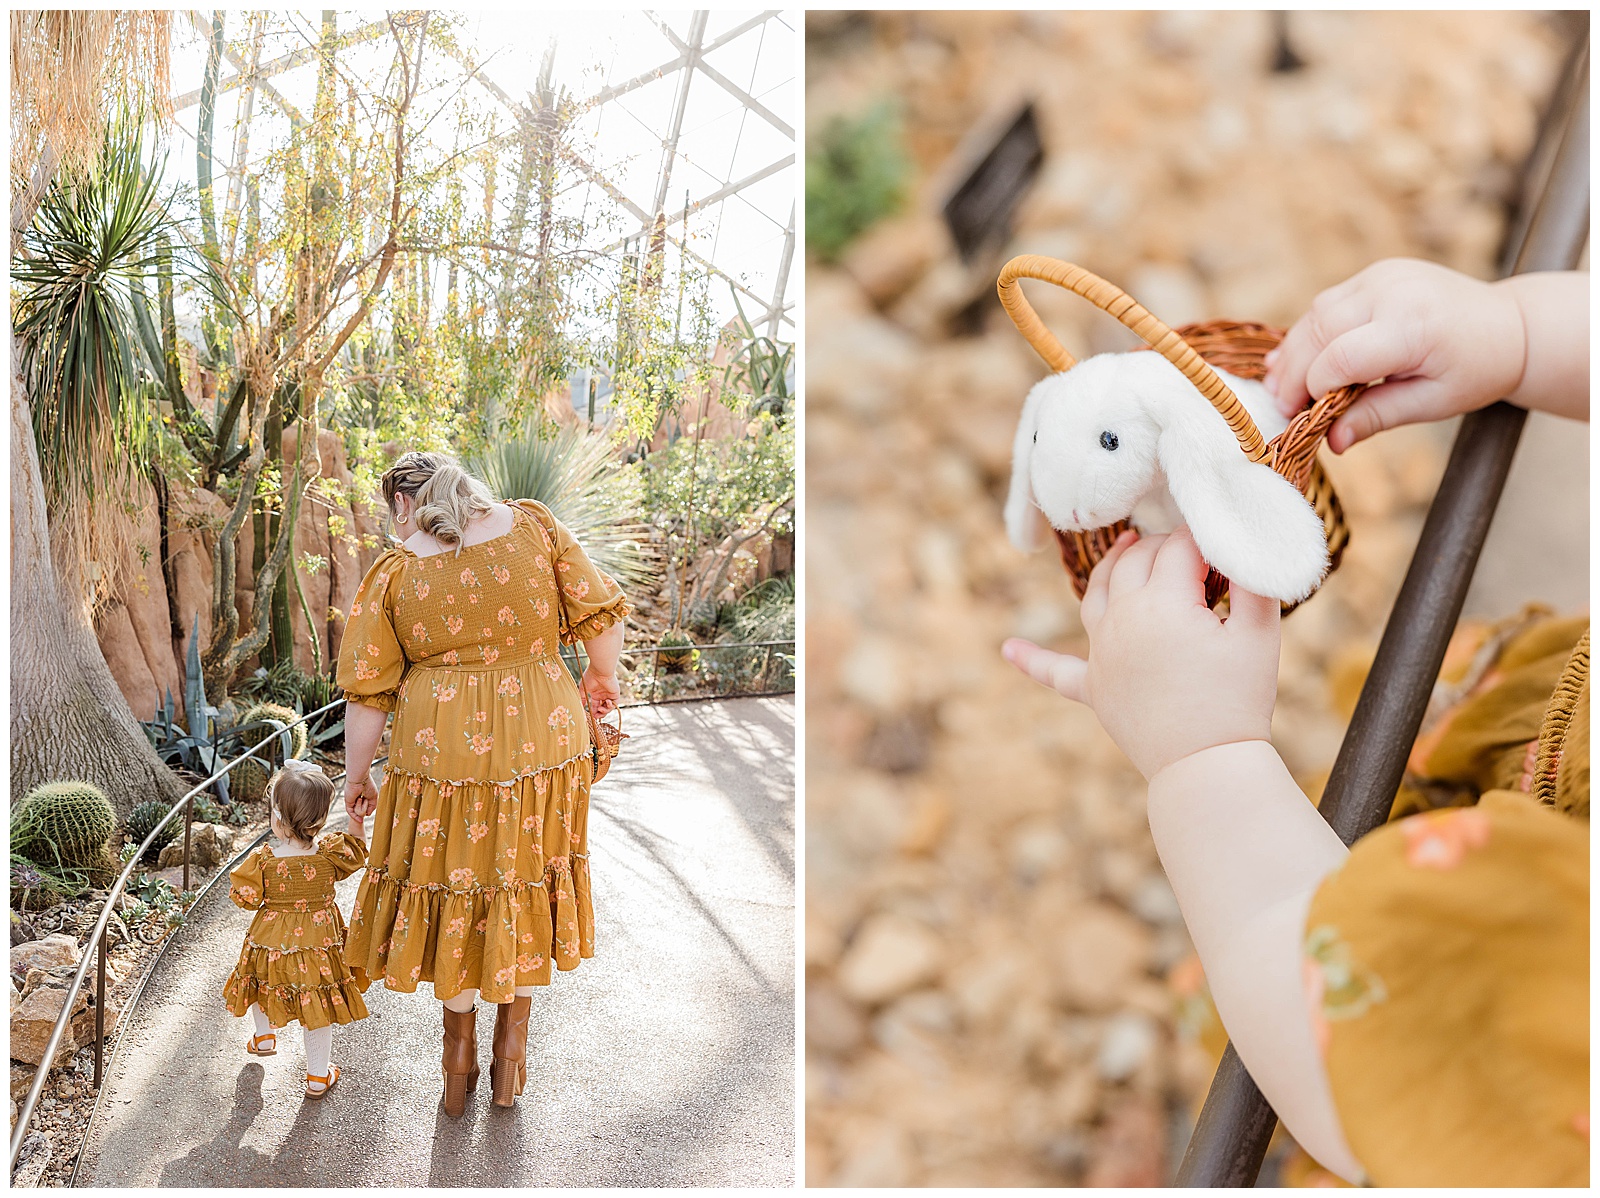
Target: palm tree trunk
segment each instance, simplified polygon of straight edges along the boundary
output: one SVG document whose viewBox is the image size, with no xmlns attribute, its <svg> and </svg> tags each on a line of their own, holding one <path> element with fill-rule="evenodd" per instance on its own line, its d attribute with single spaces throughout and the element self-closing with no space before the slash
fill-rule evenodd
<svg viewBox="0 0 1600 1198">
<path fill-rule="evenodd" d="M 27 390 L 19 371 L 20 349 L 13 337 L 11 393 L 11 790 L 13 802 L 38 784 L 61 780 L 84 780 L 101 787 L 124 818 L 136 804 L 151 798 L 174 802 L 183 793 L 179 780 L 155 755 L 113 677 L 75 597 L 63 593 L 51 555 L 48 522 Z"/>
</svg>

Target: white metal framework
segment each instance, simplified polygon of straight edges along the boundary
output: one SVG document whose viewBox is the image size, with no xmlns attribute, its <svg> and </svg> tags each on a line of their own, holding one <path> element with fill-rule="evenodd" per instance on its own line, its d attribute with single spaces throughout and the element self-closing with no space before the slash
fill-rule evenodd
<svg viewBox="0 0 1600 1198">
<path fill-rule="evenodd" d="M 566 164 L 583 185 L 568 187 L 561 201 L 590 216 L 601 202 L 612 207 L 605 219 L 585 221 L 596 230 L 595 254 L 611 257 L 654 236 L 735 289 L 752 324 L 771 337 L 792 336 L 794 301 L 790 294 L 798 184 L 794 119 L 797 101 L 795 16 L 777 9 L 749 14 L 702 10 L 671 14 L 637 11 L 614 13 L 493 12 L 467 17 L 456 57 L 467 77 L 512 122 L 502 144 L 509 145 L 538 114 L 541 99 L 559 91 L 577 100 Z M 254 65 L 229 48 L 218 88 L 216 168 L 219 181 L 237 168 L 243 149 L 222 131 L 234 127 L 236 93 L 249 79 L 275 118 L 303 124 L 315 68 L 314 36 L 321 19 L 309 12 L 296 20 L 308 36 Z M 180 125 L 192 131 L 204 54 L 179 53 L 172 63 Z M 353 21 L 341 44 L 352 48 L 387 34 L 385 21 Z M 211 13 L 188 10 L 188 25 L 202 45 L 211 37 Z M 237 43 L 252 17 L 237 10 L 227 14 L 228 34 Z M 732 315 L 731 301 L 714 295 L 713 308 L 722 320 Z"/>
</svg>

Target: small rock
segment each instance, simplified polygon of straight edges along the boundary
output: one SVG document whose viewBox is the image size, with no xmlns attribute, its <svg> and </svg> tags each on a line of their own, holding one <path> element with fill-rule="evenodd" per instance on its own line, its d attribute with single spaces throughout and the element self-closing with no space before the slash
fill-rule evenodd
<svg viewBox="0 0 1600 1198">
<path fill-rule="evenodd" d="M 918 213 L 879 222 L 852 245 L 842 261 L 844 269 L 879 308 L 887 307 L 910 287 L 937 258 L 949 252 L 949 241 L 943 222 L 931 215 Z"/>
<path fill-rule="evenodd" d="M 1148 927 L 1115 907 L 1097 903 L 1074 913 L 1064 921 L 1058 943 L 1057 974 L 1065 998 L 1087 1010 L 1105 1010 L 1116 1006 L 1121 995 L 1143 972 L 1150 957 L 1151 936 Z"/>
<path fill-rule="evenodd" d="M 10 1094 L 13 1101 L 20 1102 L 25 1097 L 37 1071 L 36 1067 L 29 1065 L 24 1065 L 13 1062 L 10 1067 Z"/>
<path fill-rule="evenodd" d="M 1130 897 L 1130 907 L 1136 915 L 1147 922 L 1159 926 L 1182 924 L 1182 915 L 1175 896 L 1164 874 L 1156 872 L 1148 875 L 1137 885 Z"/>
<path fill-rule="evenodd" d="M 881 914 L 870 917 L 848 949 L 839 967 L 840 986 L 845 995 L 863 1004 L 876 1005 L 907 992 L 932 979 L 945 955 L 944 945 L 932 930 L 918 921 L 896 914 Z"/>
<path fill-rule="evenodd" d="M 75 937 L 64 933 L 56 933 L 40 939 L 11 947 L 10 972 L 14 975 L 27 976 L 28 971 L 34 968 L 48 970 L 64 966 L 75 966 L 81 962 L 82 954 Z"/>
<path fill-rule="evenodd" d="M 61 986 L 42 984 L 30 992 L 10 1016 L 10 1054 L 12 1059 L 26 1062 L 36 1066 L 42 1064 L 44 1052 L 55 1023 L 65 1005 L 67 990 Z M 68 1057 L 78 1048 L 70 1025 L 63 1035 L 57 1053 L 57 1063 Z M 74 1021 L 79 1012 L 88 1008 L 88 995 L 80 989 L 74 1003 Z"/>
<path fill-rule="evenodd" d="M 1096 1060 L 1096 1069 L 1103 1079 L 1114 1082 L 1126 1080 L 1134 1074 L 1154 1050 L 1158 1039 L 1157 1029 L 1149 1016 L 1136 1012 L 1124 1012 L 1112 1018 L 1106 1028 Z"/>
<path fill-rule="evenodd" d="M 11 1177 L 11 1185 L 15 1188 L 36 1188 L 53 1158 L 53 1145 L 48 1136 L 36 1131 L 24 1139 L 18 1157 L 18 1161 Z"/>
<path fill-rule="evenodd" d="M 866 1024 L 859 1010 L 831 985 L 820 980 L 812 980 L 805 986 L 805 1036 L 808 1044 L 823 1051 L 844 1054 L 851 1052 L 861 1044 L 865 1036 Z"/>
<path fill-rule="evenodd" d="M 1086 1187 L 1134 1187 L 1153 1188 L 1165 1184 L 1165 1135 L 1161 1113 L 1155 1101 L 1145 1096 L 1133 1095 L 1113 1109 L 1095 1135 L 1091 1162 L 1082 1183 Z"/>
<path fill-rule="evenodd" d="M 231 830 L 221 825 L 203 823 L 194 825 L 191 831 L 190 856 L 191 868 L 212 869 L 232 856 L 234 836 Z M 181 836 L 163 849 L 157 862 L 159 870 L 180 869 L 183 863 L 183 842 Z M 174 885 L 181 885 L 181 880 Z"/>
</svg>

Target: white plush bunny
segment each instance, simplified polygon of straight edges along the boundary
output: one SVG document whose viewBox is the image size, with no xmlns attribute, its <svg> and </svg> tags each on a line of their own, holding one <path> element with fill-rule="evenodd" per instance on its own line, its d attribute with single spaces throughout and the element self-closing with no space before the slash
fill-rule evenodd
<svg viewBox="0 0 1600 1198">
<path fill-rule="evenodd" d="M 1027 397 L 1015 439 L 1011 483 L 1005 511 L 1008 536 L 1017 547 L 1030 552 L 1044 541 L 1043 518 L 1062 531 L 1096 529 L 1131 516 L 1146 495 L 1167 507 L 1167 528 L 1186 522 L 1205 560 L 1244 589 L 1291 603 L 1305 598 L 1317 587 L 1329 565 L 1323 524 L 1301 492 L 1266 464 L 1249 461 L 1226 421 L 1170 361 L 1154 351 L 1098 355 L 1039 382 Z M 1263 385 L 1219 372 L 1269 442 L 1287 425 Z"/>
</svg>

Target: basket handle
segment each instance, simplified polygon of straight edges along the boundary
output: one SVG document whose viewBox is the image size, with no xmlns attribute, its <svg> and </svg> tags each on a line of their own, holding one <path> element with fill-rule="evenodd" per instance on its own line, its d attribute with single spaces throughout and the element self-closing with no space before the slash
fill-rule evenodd
<svg viewBox="0 0 1600 1198">
<path fill-rule="evenodd" d="M 998 278 L 999 298 L 1016 326 L 1054 372 L 1065 371 L 1074 365 L 1074 359 L 1044 324 L 1022 293 L 1020 279 L 1029 278 L 1050 282 L 1089 300 L 1125 325 L 1176 366 L 1227 421 L 1245 454 L 1254 462 L 1268 458 L 1269 448 L 1239 399 L 1215 372 L 1183 339 L 1120 288 L 1072 263 L 1039 255 L 1019 255 L 1005 264 Z"/>
</svg>

